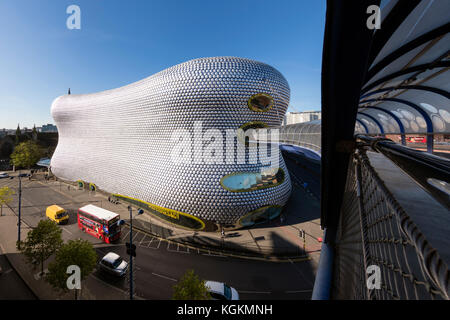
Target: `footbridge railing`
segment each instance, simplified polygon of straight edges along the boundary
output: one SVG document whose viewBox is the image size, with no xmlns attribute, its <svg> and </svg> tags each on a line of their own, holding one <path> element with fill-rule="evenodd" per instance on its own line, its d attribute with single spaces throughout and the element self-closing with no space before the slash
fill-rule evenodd
<svg viewBox="0 0 450 320">
<path fill-rule="evenodd" d="M 368 152 L 380 153 L 397 165 L 444 207 L 449 209 L 450 160 L 438 157 L 402 146 L 386 139 L 377 139 L 358 135 L 357 147 L 351 157 L 347 173 L 347 181 L 337 230 L 330 230 L 336 234 L 334 242 L 324 243 L 313 295 L 314 299 L 449 299 L 449 287 L 448 252 L 449 238 L 444 236 L 438 244 L 441 251 L 432 244 L 427 238 L 433 230 L 422 230 L 423 220 L 428 216 L 432 219 L 430 212 L 423 212 L 419 224 L 402 206 L 388 187 L 370 161 Z M 437 226 L 449 219 L 444 214 L 441 220 L 429 221 L 427 225 L 433 225 L 441 231 L 449 226 Z"/>
</svg>

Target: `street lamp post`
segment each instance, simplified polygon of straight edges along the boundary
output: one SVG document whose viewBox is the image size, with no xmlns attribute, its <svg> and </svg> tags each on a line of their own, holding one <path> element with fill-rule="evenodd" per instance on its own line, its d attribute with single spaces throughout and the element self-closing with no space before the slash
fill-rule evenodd
<svg viewBox="0 0 450 320">
<path fill-rule="evenodd" d="M 130 300 L 133 300 L 134 296 L 134 291 L 133 272 L 133 258 L 136 254 L 135 251 L 135 247 L 132 242 L 133 238 L 133 226 L 132 211 L 132 207 L 128 206 L 130 217 L 130 241 L 127 245 L 127 252 L 129 255 L 129 272 L 130 294 Z M 138 209 L 138 211 L 137 215 L 141 215 L 144 211 L 142 209 Z M 119 223 L 120 225 L 124 224 L 124 220 L 120 220 Z"/>
<path fill-rule="evenodd" d="M 20 249 L 21 231 L 21 192 L 22 190 L 21 185 L 21 181 L 20 172 L 18 177 L 19 179 L 19 188 L 18 205 L 18 245 Z"/>
</svg>

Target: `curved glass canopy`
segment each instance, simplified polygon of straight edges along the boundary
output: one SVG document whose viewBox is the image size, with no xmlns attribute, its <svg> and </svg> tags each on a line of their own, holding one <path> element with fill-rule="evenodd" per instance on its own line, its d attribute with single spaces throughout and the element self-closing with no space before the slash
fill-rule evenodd
<svg viewBox="0 0 450 320">
<path fill-rule="evenodd" d="M 381 4 L 381 28 L 374 32 L 373 43 L 369 56 L 369 66 L 361 93 L 355 129 L 355 133 L 384 134 L 423 134 L 431 136 L 438 133 L 443 134 L 450 134 L 450 52 L 450 15 L 441 12 L 450 12 L 450 1 L 435 1 L 427 0 L 418 2 L 414 5 L 408 1 L 384 0 Z M 398 19 L 395 15 L 398 11 L 407 12 L 405 19 Z M 429 138 L 428 142 L 432 148 L 433 139 Z"/>
</svg>

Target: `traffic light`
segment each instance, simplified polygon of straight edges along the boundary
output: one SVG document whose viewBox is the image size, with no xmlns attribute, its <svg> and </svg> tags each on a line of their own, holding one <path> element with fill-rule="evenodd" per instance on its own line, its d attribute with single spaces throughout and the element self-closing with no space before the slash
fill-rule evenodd
<svg viewBox="0 0 450 320">
<path fill-rule="evenodd" d="M 126 242 L 127 254 L 131 256 L 136 257 L 136 247 L 133 243 L 131 247 L 130 248 L 130 243 Z"/>
</svg>

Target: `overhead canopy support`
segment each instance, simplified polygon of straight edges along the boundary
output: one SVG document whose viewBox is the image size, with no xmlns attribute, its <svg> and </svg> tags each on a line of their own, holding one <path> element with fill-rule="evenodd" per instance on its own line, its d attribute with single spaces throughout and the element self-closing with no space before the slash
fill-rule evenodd
<svg viewBox="0 0 450 320">
<path fill-rule="evenodd" d="M 432 30 L 417 38 L 407 43 L 387 56 L 379 62 L 369 70 L 366 76 L 366 80 L 369 80 L 375 76 L 379 72 L 388 65 L 398 58 L 412 50 L 427 42 L 443 36 L 449 32 L 450 32 L 450 22 L 444 25 Z"/>
<path fill-rule="evenodd" d="M 365 123 L 358 119 L 355 120 L 362 125 L 366 131 L 367 134 L 369 134 L 369 130 L 367 126 L 365 125 L 367 124 L 363 124 Z"/>
<path fill-rule="evenodd" d="M 367 106 L 363 108 L 375 109 L 377 110 L 385 113 L 392 117 L 397 123 L 399 127 L 400 131 L 401 139 L 401 143 L 404 145 L 406 145 L 405 136 L 405 130 L 403 125 L 399 118 L 393 113 L 390 111 L 380 107 L 376 106 Z"/>
<path fill-rule="evenodd" d="M 379 93 L 388 91 L 399 90 L 404 90 L 408 89 L 421 90 L 435 93 L 443 96 L 447 98 L 448 99 L 450 99 L 450 93 L 444 90 L 438 88 L 426 86 L 418 85 L 402 85 L 404 86 L 391 87 L 387 87 L 372 91 L 362 96 L 361 98 L 363 98 Z M 364 100 L 360 102 L 365 102 Z"/>
<path fill-rule="evenodd" d="M 417 73 L 421 73 L 426 71 L 435 69 L 440 68 L 446 68 L 450 67 L 450 59 L 445 61 L 439 61 L 431 63 L 423 64 L 401 70 L 388 75 L 381 78 L 373 82 L 368 85 L 362 90 L 362 94 L 366 93 L 373 88 L 383 83 L 394 79 L 403 75 L 416 72 Z"/>
<path fill-rule="evenodd" d="M 400 1 L 396 3 L 396 4 L 383 21 L 382 23 L 383 27 L 376 32 L 373 38 L 372 46 L 371 51 L 369 55 L 369 62 L 370 66 L 373 63 L 377 56 L 383 48 L 385 44 L 397 29 L 403 21 L 417 6 L 420 2 L 420 0 L 409 0 L 407 1 Z"/>
<path fill-rule="evenodd" d="M 380 132 L 383 136 L 385 134 L 384 129 L 380 122 L 374 117 L 369 114 L 367 114 L 363 112 L 358 112 L 358 114 L 365 116 L 369 118 L 377 125 L 380 130 Z"/>
<path fill-rule="evenodd" d="M 431 153 L 433 152 L 434 144 L 434 138 L 433 133 L 434 133 L 432 120 L 431 119 L 427 112 L 426 112 L 420 107 L 412 102 L 401 99 L 395 98 L 382 98 L 380 99 L 371 99 L 364 101 L 366 102 L 385 101 L 390 101 L 400 103 L 408 106 L 414 109 L 421 114 L 425 120 L 427 128 L 427 133 L 428 133 L 426 141 L 427 141 L 427 152 Z M 385 111 L 387 111 L 387 110 L 380 108 L 381 109 Z M 400 121 L 399 119 L 398 122 Z"/>
</svg>

